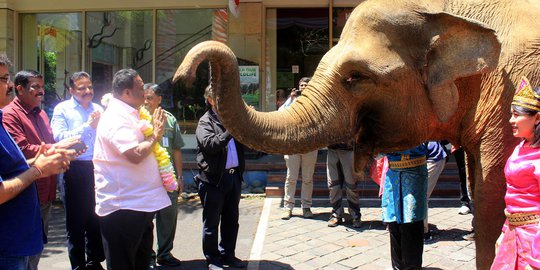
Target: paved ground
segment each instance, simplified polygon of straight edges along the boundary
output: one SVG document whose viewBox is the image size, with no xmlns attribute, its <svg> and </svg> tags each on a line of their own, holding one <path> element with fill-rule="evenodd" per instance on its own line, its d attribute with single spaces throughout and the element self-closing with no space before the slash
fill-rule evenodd
<svg viewBox="0 0 540 270">
<path fill-rule="evenodd" d="M 195 270 L 200 269 L 206 269 L 206 265 L 202 253 L 201 236 L 202 232 L 202 208 L 198 198 L 194 198 L 180 203 L 179 209 L 177 230 L 174 244 L 173 255 L 182 260 L 185 264 L 181 269 L 191 269 Z M 65 214 L 62 206 L 59 204 L 54 206 L 49 231 L 49 242 L 46 246 L 39 264 L 41 270 L 63 270 L 70 269 L 70 265 L 65 242 Z M 241 226 L 237 243 L 237 252 L 238 256 L 244 259 L 248 259 L 256 231 L 261 209 L 264 203 L 264 198 L 258 197 L 250 197 L 241 200 L 240 209 L 240 222 Z M 160 269 L 179 269 L 164 267 Z"/>
<path fill-rule="evenodd" d="M 243 199 L 240 206 L 240 233 L 237 246 L 237 256 L 250 261 L 248 267 L 253 270 L 294 269 L 385 269 L 390 267 L 389 252 L 389 237 L 384 225 L 380 221 L 380 200 L 362 200 L 362 213 L 363 227 L 356 230 L 348 224 L 334 228 L 328 228 L 326 222 L 330 212 L 326 200 L 317 201 L 312 209 L 315 215 L 314 219 L 309 220 L 296 216 L 287 221 L 279 219 L 281 199 L 267 199 L 254 197 Z M 437 226 L 434 241 L 424 246 L 424 269 L 475 269 L 475 243 L 462 240 L 460 236 L 470 231 L 471 215 L 458 215 L 459 202 L 455 201 L 431 200 L 429 213 L 430 222 Z M 202 211 L 198 199 L 192 199 L 181 203 L 179 207 L 178 227 L 173 254 L 185 262 L 181 268 L 160 268 L 163 269 L 205 269 L 201 246 L 201 217 Z M 40 269 L 69 269 L 69 263 L 65 241 L 64 213 L 61 205 L 56 205 L 53 210 L 49 240 L 40 263 Z M 301 215 L 301 210 L 297 207 L 292 215 Z"/>
<path fill-rule="evenodd" d="M 270 204 L 270 213 L 260 258 L 252 256 L 252 265 L 259 264 L 259 269 L 330 269 L 334 270 L 345 269 L 385 269 L 391 267 L 390 258 L 388 233 L 380 220 L 381 213 L 379 200 L 363 201 L 362 215 L 363 225 L 359 230 L 352 227 L 349 222 L 343 226 L 329 228 L 326 223 L 330 211 L 330 207 L 317 207 L 313 208 L 315 216 L 314 220 L 307 220 L 300 217 L 294 217 L 289 221 L 280 220 L 279 199 L 269 199 L 266 203 L 266 207 Z M 430 201 L 429 220 L 437 226 L 436 234 L 432 242 L 424 246 L 424 269 L 475 269 L 475 249 L 474 242 L 465 241 L 460 237 L 470 230 L 471 215 L 462 216 L 457 214 L 459 204 L 445 201 Z M 293 213 L 301 216 L 301 210 L 297 208 Z"/>
</svg>

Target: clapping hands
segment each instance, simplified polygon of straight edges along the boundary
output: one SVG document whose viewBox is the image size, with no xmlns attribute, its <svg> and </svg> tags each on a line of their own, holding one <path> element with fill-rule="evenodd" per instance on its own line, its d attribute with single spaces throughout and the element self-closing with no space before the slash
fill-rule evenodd
<svg viewBox="0 0 540 270">
<path fill-rule="evenodd" d="M 95 111 L 91 113 L 89 118 L 87 122 L 89 126 L 93 128 L 94 129 L 96 129 L 100 119 L 101 114 L 100 111 Z"/>
<path fill-rule="evenodd" d="M 165 118 L 162 107 L 157 107 L 154 111 L 152 118 L 152 123 L 154 131 L 154 135 L 157 141 L 160 142 L 164 133 L 165 125 Z"/>
<path fill-rule="evenodd" d="M 52 147 L 48 149 L 44 143 L 42 143 L 35 157 L 31 160 L 29 160 L 29 164 L 36 167 L 41 173 L 41 176 L 44 177 L 65 172 L 69 167 L 70 161 L 76 158 L 77 154 L 75 150 L 72 150 Z"/>
<path fill-rule="evenodd" d="M 74 159 L 82 154 L 86 152 L 86 148 L 80 149 L 74 146 L 79 143 L 80 145 L 81 141 L 79 137 L 73 137 L 71 138 L 67 138 L 60 141 L 53 145 L 47 149 L 46 148 L 46 153 L 49 154 L 49 151 L 54 151 L 58 149 L 69 150 L 74 150 L 66 152 L 70 155 L 74 155 L 70 158 Z"/>
</svg>

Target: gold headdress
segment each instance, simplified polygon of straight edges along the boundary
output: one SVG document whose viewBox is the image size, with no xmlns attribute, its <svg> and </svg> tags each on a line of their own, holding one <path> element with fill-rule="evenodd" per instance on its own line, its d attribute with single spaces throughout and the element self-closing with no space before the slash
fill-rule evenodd
<svg viewBox="0 0 540 270">
<path fill-rule="evenodd" d="M 513 98 L 512 105 L 520 106 L 529 109 L 540 112 L 540 95 L 535 92 L 532 88 L 531 85 L 526 77 L 522 77 L 518 89 L 515 94 Z"/>
</svg>

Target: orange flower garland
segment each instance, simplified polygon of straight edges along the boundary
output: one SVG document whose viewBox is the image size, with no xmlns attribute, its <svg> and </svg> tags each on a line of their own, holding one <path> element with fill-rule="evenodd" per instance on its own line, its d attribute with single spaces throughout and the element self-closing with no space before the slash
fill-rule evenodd
<svg viewBox="0 0 540 270">
<path fill-rule="evenodd" d="M 160 175 L 164 186 L 168 192 L 172 192 L 178 190 L 178 184 L 176 180 L 176 176 L 171 162 L 170 157 L 165 148 L 164 148 L 157 142 L 154 147 L 153 152 L 155 158 L 158 164 Z M 153 134 L 153 127 L 151 123 L 152 117 L 147 109 L 143 107 L 139 108 L 140 119 L 139 128 L 146 138 Z"/>
</svg>

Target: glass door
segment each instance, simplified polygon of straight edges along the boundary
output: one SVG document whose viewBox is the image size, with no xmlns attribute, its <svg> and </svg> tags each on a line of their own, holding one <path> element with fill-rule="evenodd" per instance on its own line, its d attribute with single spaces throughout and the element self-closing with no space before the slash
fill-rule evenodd
<svg viewBox="0 0 540 270">
<path fill-rule="evenodd" d="M 269 111 L 277 109 L 290 93 L 291 89 L 296 87 L 300 78 L 313 76 L 318 64 L 323 56 L 329 49 L 329 14 L 327 8 L 280 8 L 276 9 L 267 9 L 266 34 L 266 89 L 267 93 L 265 102 Z"/>
</svg>

